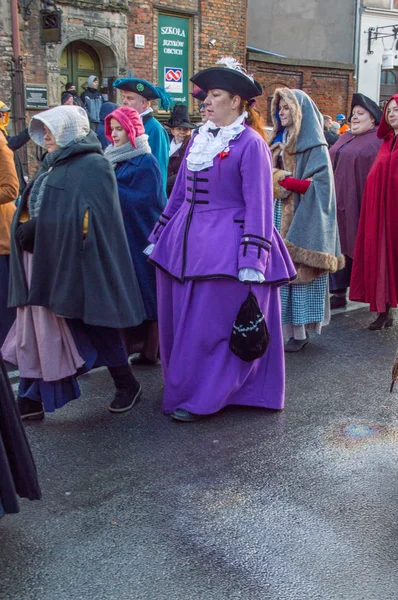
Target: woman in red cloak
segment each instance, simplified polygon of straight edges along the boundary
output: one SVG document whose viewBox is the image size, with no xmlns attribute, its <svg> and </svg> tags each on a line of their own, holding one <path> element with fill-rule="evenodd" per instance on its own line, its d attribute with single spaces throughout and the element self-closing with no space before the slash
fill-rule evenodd
<svg viewBox="0 0 398 600">
<path fill-rule="evenodd" d="M 397 306 L 398 290 L 398 146 L 396 142 L 398 131 L 398 93 L 387 102 L 377 135 L 383 142 L 366 182 L 354 257 L 350 291 L 350 299 L 370 304 L 370 310 L 379 313 L 377 318 L 368 329 L 377 330 L 392 326 L 393 320 L 390 310 Z"/>
</svg>

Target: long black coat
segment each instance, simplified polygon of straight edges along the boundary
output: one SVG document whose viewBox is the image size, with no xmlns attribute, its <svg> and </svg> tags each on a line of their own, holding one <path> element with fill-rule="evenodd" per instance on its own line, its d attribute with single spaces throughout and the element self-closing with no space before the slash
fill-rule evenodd
<svg viewBox="0 0 398 600">
<path fill-rule="evenodd" d="M 147 318 L 128 246 L 121 212 L 115 175 L 110 162 L 103 156 L 100 144 L 94 131 L 81 141 L 65 149 L 49 174 L 39 215 L 37 221 L 31 283 L 28 290 L 23 263 L 23 253 L 16 239 L 15 233 L 21 214 L 25 210 L 31 186 L 26 189 L 13 221 L 11 235 L 9 306 L 37 305 L 46 307 L 61 317 L 82 319 L 86 324 L 117 328 L 137 326 Z M 88 210 L 89 222 L 87 235 L 83 236 L 83 220 Z"/>
<path fill-rule="evenodd" d="M 187 147 L 191 139 L 191 136 L 186 136 L 182 145 L 179 149 L 170 156 L 168 165 L 167 186 L 167 196 L 170 197 L 177 175 L 182 162 L 186 153 Z"/>
<path fill-rule="evenodd" d="M 33 500 L 40 499 L 41 493 L 37 477 L 37 472 L 26 435 L 11 388 L 3 361 L 0 354 L 0 500 L 6 513 L 14 513 L 19 511 L 17 496 Z"/>
</svg>

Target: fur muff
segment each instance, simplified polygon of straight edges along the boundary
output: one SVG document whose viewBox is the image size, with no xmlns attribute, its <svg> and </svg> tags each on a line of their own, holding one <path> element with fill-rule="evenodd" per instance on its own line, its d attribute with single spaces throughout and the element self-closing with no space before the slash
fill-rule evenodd
<svg viewBox="0 0 398 600">
<path fill-rule="evenodd" d="M 286 199 L 290 194 L 290 192 L 281 186 L 280 187 L 279 182 L 283 180 L 286 177 L 291 175 L 291 173 L 282 169 L 277 169 L 273 168 L 273 184 L 274 198 L 281 199 Z"/>
</svg>

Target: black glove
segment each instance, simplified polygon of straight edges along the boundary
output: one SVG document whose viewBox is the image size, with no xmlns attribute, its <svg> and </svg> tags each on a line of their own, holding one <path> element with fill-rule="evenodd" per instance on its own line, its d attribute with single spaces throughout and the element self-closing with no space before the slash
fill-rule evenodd
<svg viewBox="0 0 398 600">
<path fill-rule="evenodd" d="M 28 221 L 19 224 L 16 230 L 16 238 L 22 250 L 33 253 L 34 249 L 35 233 L 37 218 L 33 218 Z"/>
</svg>

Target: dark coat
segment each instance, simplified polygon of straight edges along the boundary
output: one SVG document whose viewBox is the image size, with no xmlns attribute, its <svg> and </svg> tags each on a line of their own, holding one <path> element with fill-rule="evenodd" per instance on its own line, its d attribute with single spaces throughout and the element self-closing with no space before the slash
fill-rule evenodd
<svg viewBox="0 0 398 600">
<path fill-rule="evenodd" d="M 180 166 L 183 160 L 186 153 L 187 147 L 191 139 L 191 136 L 186 136 L 182 145 L 174 154 L 170 156 L 169 161 L 168 167 L 167 188 L 167 196 L 170 197 Z"/>
<path fill-rule="evenodd" d="M 18 178 L 19 182 L 19 191 L 20 195 L 26 187 L 22 163 L 20 158 L 16 151 L 28 142 L 30 141 L 30 136 L 27 127 L 23 131 L 16 135 L 12 136 L 7 135 L 7 142 L 9 147 L 14 153 L 14 160 Z"/>
<path fill-rule="evenodd" d="M 41 493 L 37 477 L 37 472 L 23 425 L 19 415 L 18 410 L 2 358 L 0 357 L 0 500 L 6 513 L 14 513 L 19 511 L 17 495 L 31 500 L 40 499 Z"/>
<path fill-rule="evenodd" d="M 46 307 L 59 316 L 84 320 L 85 324 L 117 328 L 136 326 L 145 320 L 146 316 L 134 269 L 129 252 L 118 197 L 116 180 L 112 166 L 102 153 L 100 144 L 94 132 L 90 132 L 83 140 L 66 148 L 57 160 L 48 177 L 36 228 L 31 284 L 28 290 L 23 263 L 23 254 L 17 242 L 15 233 L 21 214 L 25 210 L 31 185 L 25 190 L 13 222 L 11 233 L 11 246 L 9 300 L 9 306 L 37 305 Z M 89 219 L 87 236 L 83 236 L 83 222 L 87 211 Z"/>
<path fill-rule="evenodd" d="M 324 128 L 324 132 L 325 138 L 327 142 L 329 148 L 330 148 L 338 141 L 339 137 L 340 136 L 336 134 L 331 131 Z"/>
<path fill-rule="evenodd" d="M 143 251 L 148 245 L 148 238 L 163 209 L 165 203 L 161 171 L 157 159 L 151 154 L 144 154 L 119 164 L 115 172 L 117 180 L 120 201 L 124 223 L 131 255 L 136 272 L 148 319 L 157 320 L 156 288 L 155 271 L 154 266 L 148 263 L 147 258 Z"/>
<path fill-rule="evenodd" d="M 89 121 L 92 123 L 100 123 L 100 112 L 102 105 L 104 102 L 103 97 L 100 91 L 93 88 L 89 88 L 83 92 L 80 97 L 88 114 Z"/>
<path fill-rule="evenodd" d="M 117 107 L 116 103 L 108 102 L 104 102 L 101 108 L 100 113 L 100 122 L 96 130 L 96 133 L 100 141 L 103 151 L 112 143 L 105 137 L 105 128 L 104 123 L 105 117 L 112 113 Z"/>
</svg>

